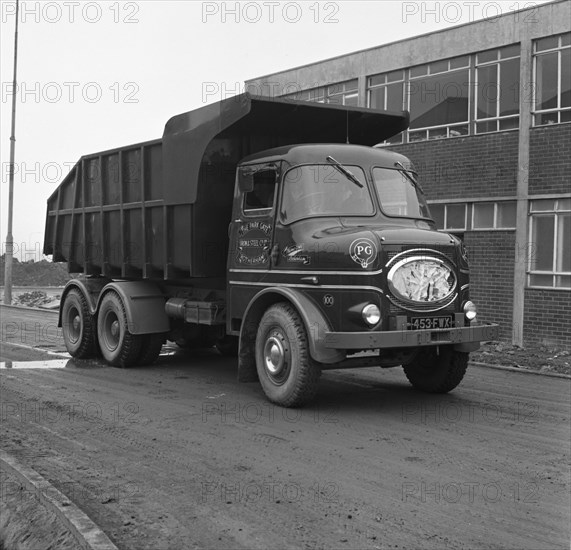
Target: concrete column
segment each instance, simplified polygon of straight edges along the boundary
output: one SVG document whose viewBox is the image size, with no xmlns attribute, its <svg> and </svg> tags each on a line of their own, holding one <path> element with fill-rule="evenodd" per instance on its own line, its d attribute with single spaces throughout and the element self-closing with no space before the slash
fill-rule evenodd
<svg viewBox="0 0 571 550">
<path fill-rule="evenodd" d="M 525 289 L 527 282 L 528 252 L 528 202 L 529 168 L 530 128 L 532 124 L 532 117 L 531 113 L 533 106 L 528 93 L 532 85 L 533 62 L 532 57 L 532 40 L 528 31 L 528 26 L 522 24 L 521 31 L 520 74 L 520 115 L 518 153 L 516 230 L 515 241 L 514 287 L 513 304 L 512 333 L 512 343 L 520 347 L 524 345 L 523 337 Z"/>
</svg>

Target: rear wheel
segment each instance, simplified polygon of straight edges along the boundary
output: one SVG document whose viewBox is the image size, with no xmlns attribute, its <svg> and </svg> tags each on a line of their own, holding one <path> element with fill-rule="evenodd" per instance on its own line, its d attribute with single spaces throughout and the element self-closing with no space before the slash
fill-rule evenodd
<svg viewBox="0 0 571 550">
<path fill-rule="evenodd" d="M 143 336 L 131 334 L 128 329 L 126 310 L 121 297 L 115 292 L 111 291 L 105 294 L 101 302 L 98 313 L 97 332 L 100 349 L 103 356 L 107 362 L 114 366 L 127 367 L 134 365 L 140 357 L 143 340 Z"/>
<path fill-rule="evenodd" d="M 450 346 L 441 346 L 438 351 L 434 348 L 424 350 L 420 350 L 415 360 L 409 364 L 403 366 L 405 374 L 410 383 L 417 389 L 429 393 L 446 393 L 457 387 L 462 380 L 467 369 L 469 354 L 456 351 Z"/>
<path fill-rule="evenodd" d="M 62 307 L 62 330 L 65 346 L 71 356 L 81 359 L 91 358 L 97 355 L 97 331 L 95 319 L 91 314 L 89 308 L 86 298 L 80 290 L 73 288 L 66 295 Z"/>
<path fill-rule="evenodd" d="M 312 359 L 309 352 L 309 346 L 306 332 L 303 322 L 295 309 L 289 303 L 279 303 L 273 305 L 266 311 L 261 320 L 258 328 L 256 340 L 256 365 L 258 374 L 263 390 L 270 401 L 286 407 L 296 407 L 307 403 L 313 399 L 316 393 L 320 371 L 319 367 Z"/>
</svg>

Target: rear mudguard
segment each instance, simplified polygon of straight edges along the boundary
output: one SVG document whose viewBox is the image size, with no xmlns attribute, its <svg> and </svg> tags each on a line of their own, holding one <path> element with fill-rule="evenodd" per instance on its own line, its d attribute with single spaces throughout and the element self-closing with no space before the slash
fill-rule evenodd
<svg viewBox="0 0 571 550">
<path fill-rule="evenodd" d="M 170 322 L 165 311 L 165 298 L 158 287 L 152 283 L 141 281 L 113 281 L 103 278 L 78 278 L 68 282 L 62 294 L 62 305 L 66 296 L 72 288 L 78 289 L 85 297 L 88 303 L 91 314 L 96 317 L 102 299 L 107 292 L 114 291 L 121 297 L 126 311 L 129 333 L 134 334 L 148 334 L 169 332 Z M 57 326 L 62 326 L 61 307 Z"/>
</svg>

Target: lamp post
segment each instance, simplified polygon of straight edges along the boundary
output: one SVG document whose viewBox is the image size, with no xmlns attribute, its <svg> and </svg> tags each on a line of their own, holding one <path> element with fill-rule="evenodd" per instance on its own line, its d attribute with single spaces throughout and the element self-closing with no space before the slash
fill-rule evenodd
<svg viewBox="0 0 571 550">
<path fill-rule="evenodd" d="M 18 36 L 19 4 L 19 0 L 16 0 L 15 25 L 14 56 L 14 61 L 13 84 L 10 147 L 9 182 L 8 213 L 8 223 L 5 254 L 5 268 L 4 303 L 10 305 L 12 301 L 12 276 L 13 254 L 13 236 L 12 232 L 13 218 L 14 167 L 15 159 L 15 124 L 16 106 L 17 84 L 17 58 Z"/>
</svg>

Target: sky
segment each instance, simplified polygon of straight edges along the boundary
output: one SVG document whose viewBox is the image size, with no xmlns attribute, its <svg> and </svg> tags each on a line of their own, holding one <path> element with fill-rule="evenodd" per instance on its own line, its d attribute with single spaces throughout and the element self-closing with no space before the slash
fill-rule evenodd
<svg viewBox="0 0 571 550">
<path fill-rule="evenodd" d="M 416 2 L 412 1 L 284 1 L 270 0 L 236 2 L 140 0 L 136 1 L 20 1 L 18 56 L 18 86 L 16 90 L 16 141 L 14 195 L 14 255 L 21 260 L 41 261 L 47 200 L 78 159 L 86 154 L 161 137 L 168 118 L 242 92 L 245 80 L 359 50 L 485 18 L 491 18 L 545 2 L 540 0 L 533 2 L 503 1 Z M 0 42 L 0 182 L 0 238 L 5 241 L 7 230 L 10 130 L 14 47 L 15 1 L 0 0 L 1 29 Z"/>
</svg>

